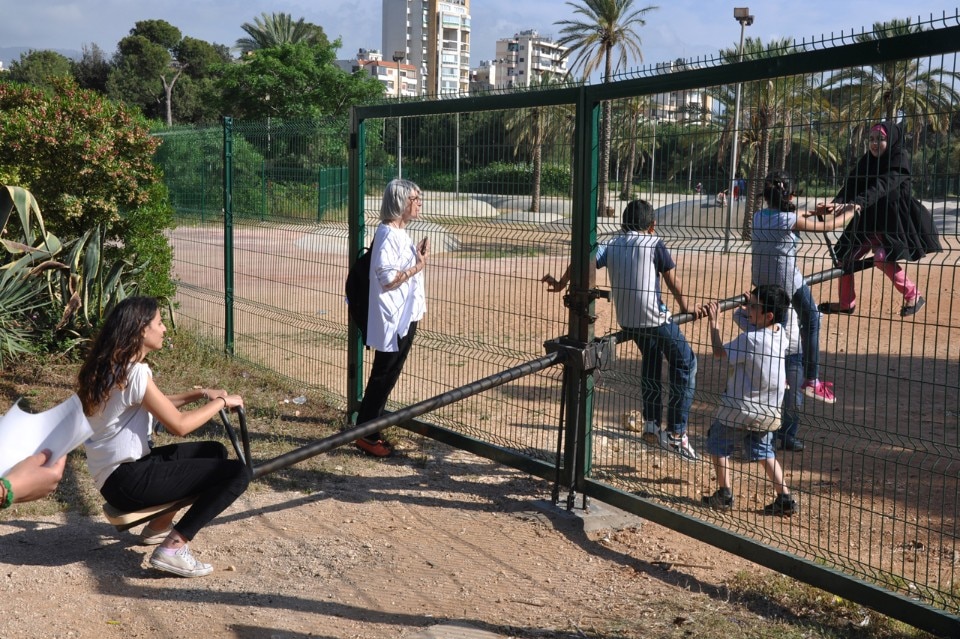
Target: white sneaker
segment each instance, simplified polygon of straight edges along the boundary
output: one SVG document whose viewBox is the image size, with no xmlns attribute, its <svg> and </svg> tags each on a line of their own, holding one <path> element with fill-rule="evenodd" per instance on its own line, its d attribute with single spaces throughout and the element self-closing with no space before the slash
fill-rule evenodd
<svg viewBox="0 0 960 639">
<path fill-rule="evenodd" d="M 686 434 L 678 437 L 671 433 L 663 431 L 660 436 L 660 447 L 675 454 L 688 461 L 693 461 L 697 460 L 697 455 L 689 442 Z"/>
<path fill-rule="evenodd" d="M 184 577 L 198 577 L 207 575 L 213 572 L 212 565 L 200 562 L 194 558 L 186 543 L 173 554 L 167 554 L 160 546 L 153 552 L 149 561 L 150 565 L 157 569 Z"/>
<path fill-rule="evenodd" d="M 645 443 L 652 446 L 656 446 L 660 445 L 661 432 L 658 424 L 654 421 L 647 421 L 644 425 L 644 429 L 641 438 Z"/>
</svg>

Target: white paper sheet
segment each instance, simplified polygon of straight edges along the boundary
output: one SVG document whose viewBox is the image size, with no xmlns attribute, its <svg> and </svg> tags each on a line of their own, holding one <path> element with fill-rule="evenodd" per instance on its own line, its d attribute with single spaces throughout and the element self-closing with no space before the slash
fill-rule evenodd
<svg viewBox="0 0 960 639">
<path fill-rule="evenodd" d="M 36 414 L 26 413 L 18 407 L 19 399 L 0 419 L 0 476 L 4 475 L 19 461 L 44 449 L 49 449 L 52 453 L 49 464 L 54 462 L 74 449 L 92 435 L 92 430 L 83 412 L 81 402 L 75 394 L 61 404 L 44 412 Z"/>
</svg>

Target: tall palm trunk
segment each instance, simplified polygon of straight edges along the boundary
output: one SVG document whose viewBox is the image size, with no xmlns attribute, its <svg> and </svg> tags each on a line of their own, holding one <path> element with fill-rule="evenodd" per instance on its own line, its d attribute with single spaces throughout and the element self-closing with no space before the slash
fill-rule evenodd
<svg viewBox="0 0 960 639">
<path fill-rule="evenodd" d="M 759 143 L 756 149 L 756 155 L 748 187 L 748 195 L 742 216 L 742 223 L 741 236 L 744 241 L 750 241 L 752 237 L 752 224 L 753 212 L 763 206 L 762 193 L 763 180 L 769 169 L 770 130 L 769 126 L 771 118 L 768 108 L 764 107 L 757 110 L 758 128 L 760 132 Z"/>
<path fill-rule="evenodd" d="M 620 196 L 621 200 L 629 200 L 631 196 L 633 175 L 635 166 L 637 127 L 637 119 L 633 113 L 630 114 L 631 120 L 630 143 L 626 166 L 623 176 L 623 182 L 621 187 Z"/>
<path fill-rule="evenodd" d="M 534 213 L 539 212 L 540 208 L 541 185 L 543 130 L 543 108 L 537 108 L 534 113 L 533 130 L 534 145 L 533 150 L 532 165 L 533 179 L 531 203 L 529 211 Z"/>
<path fill-rule="evenodd" d="M 602 123 L 599 140 L 601 153 L 598 175 L 598 182 L 599 198 L 598 202 L 599 216 L 613 216 L 613 209 L 608 204 L 608 183 L 609 177 L 611 125 L 611 103 L 608 99 L 602 103 Z M 612 44 L 608 43 L 605 46 L 605 60 L 604 83 L 611 83 L 612 67 Z"/>
</svg>

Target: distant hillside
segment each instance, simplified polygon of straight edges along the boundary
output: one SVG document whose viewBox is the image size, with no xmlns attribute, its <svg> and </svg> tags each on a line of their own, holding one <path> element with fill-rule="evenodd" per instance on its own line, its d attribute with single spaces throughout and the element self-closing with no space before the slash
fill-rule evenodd
<svg viewBox="0 0 960 639">
<path fill-rule="evenodd" d="M 20 59 L 21 55 L 37 48 L 29 47 L 0 47 L 0 59 L 3 63 L 4 68 L 9 68 L 12 62 Z M 74 60 L 78 60 L 82 57 L 82 52 L 77 50 L 59 49 L 52 50 Z"/>
</svg>

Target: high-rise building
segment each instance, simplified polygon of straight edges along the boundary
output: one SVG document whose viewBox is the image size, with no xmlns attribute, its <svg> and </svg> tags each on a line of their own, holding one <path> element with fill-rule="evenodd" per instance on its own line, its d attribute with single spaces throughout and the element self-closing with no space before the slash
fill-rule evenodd
<svg viewBox="0 0 960 639">
<path fill-rule="evenodd" d="M 432 95 L 467 93 L 469 86 L 470 37 L 471 25 L 468 0 L 383 0 L 383 49 L 387 58 L 408 63 L 418 70 L 422 93 Z"/>
<path fill-rule="evenodd" d="M 488 63 L 491 68 L 488 72 L 492 88 L 506 88 L 521 87 L 542 82 L 546 79 L 561 81 L 566 78 L 567 70 L 565 54 L 567 49 L 551 41 L 549 37 L 542 36 L 535 30 L 530 29 L 517 33 L 511 38 L 500 38 L 496 44 L 496 58 Z"/>
</svg>

